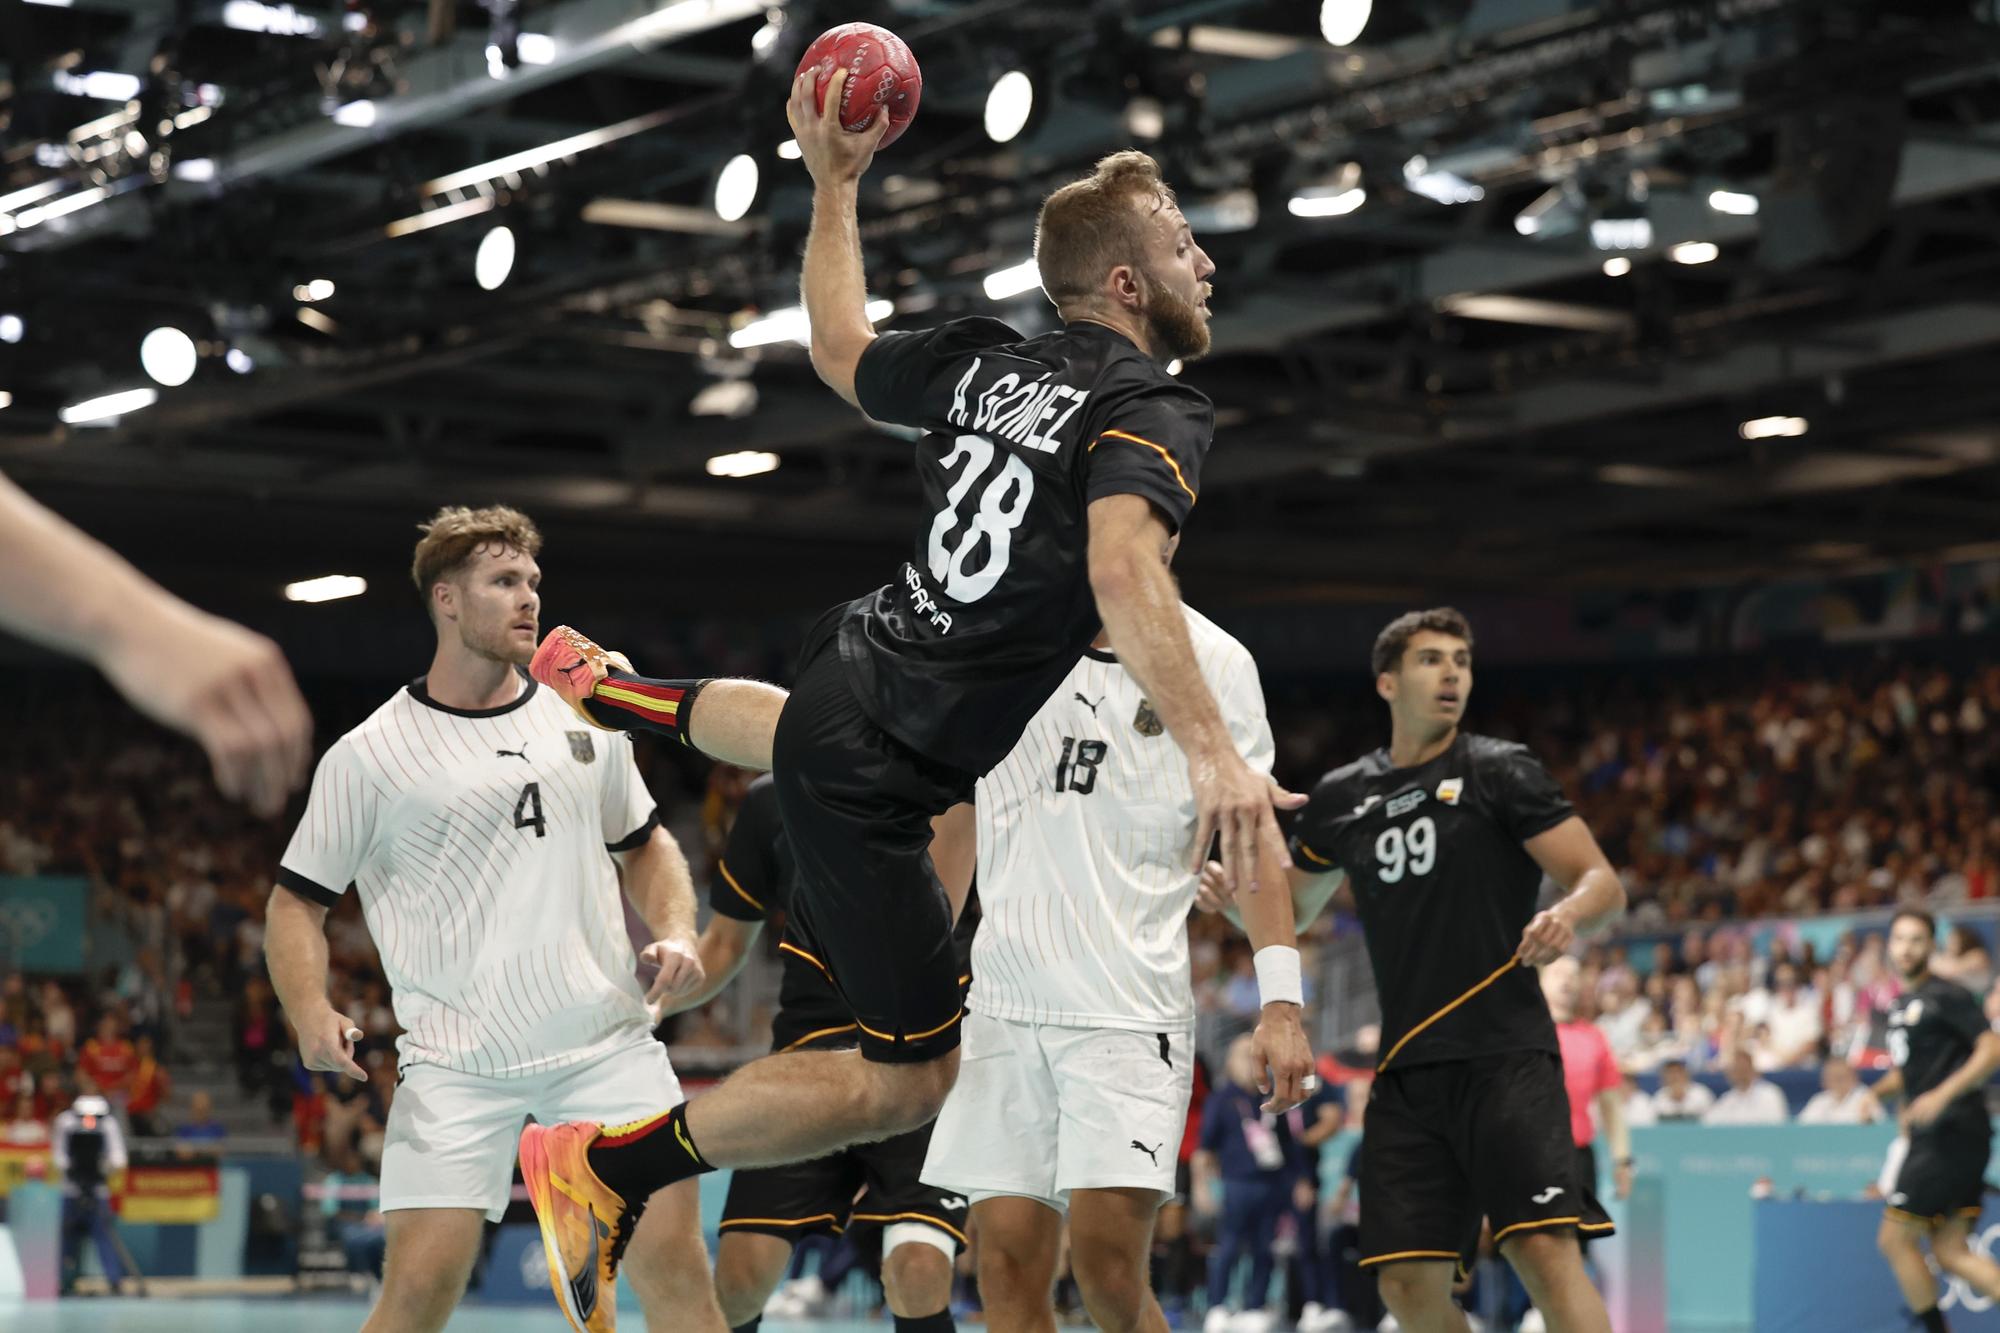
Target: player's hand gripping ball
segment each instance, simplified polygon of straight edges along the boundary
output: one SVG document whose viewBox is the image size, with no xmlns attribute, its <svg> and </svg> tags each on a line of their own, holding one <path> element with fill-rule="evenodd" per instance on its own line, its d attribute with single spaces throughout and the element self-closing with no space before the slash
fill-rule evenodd
<svg viewBox="0 0 2000 1333">
<path fill-rule="evenodd" d="M 877 148 L 885 148 L 899 138 L 917 114 L 922 88 L 922 74 L 914 55 L 900 37 L 877 25 L 857 22 L 840 25 L 822 34 L 806 49 L 796 73 L 802 75 L 811 69 L 816 75 L 817 108 L 823 115 L 830 78 L 836 69 L 845 69 L 848 75 L 841 89 L 840 122 L 849 133 L 870 128 L 878 112 L 888 116 L 887 128 Z"/>
</svg>

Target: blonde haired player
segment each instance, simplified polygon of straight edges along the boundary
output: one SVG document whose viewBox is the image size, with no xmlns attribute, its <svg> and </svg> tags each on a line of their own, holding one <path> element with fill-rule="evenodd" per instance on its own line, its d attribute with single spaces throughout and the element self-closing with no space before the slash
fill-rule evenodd
<svg viewBox="0 0 2000 1333">
<path fill-rule="evenodd" d="M 485 1222 L 506 1209 L 520 1124 L 604 1113 L 637 1115 L 682 1096 L 664 1048 L 653 1039 L 646 1001 L 695 988 L 703 977 L 693 946 L 695 898 L 687 862 L 659 822 L 625 737 L 584 728 L 567 705 L 524 674 L 538 639 L 541 534 L 522 513 L 497 507 L 443 509 L 423 528 L 412 571 L 437 632 L 431 668 L 331 746 L 319 763 L 308 804 L 283 858 L 268 908 L 266 947 L 271 974 L 308 1068 L 368 1077 L 354 1058 L 359 1029 L 328 1000 L 325 913 L 353 888 L 380 951 L 402 1036 L 381 1172 L 388 1244 L 383 1289 L 365 1327 L 370 1333 L 441 1329 L 460 1298 L 479 1250 Z M 707 1274 L 693 1181 L 661 1191 L 630 1240 L 634 1284 L 652 1327 L 718 1333 L 723 1327 Z M 649 997 L 640 990 L 619 896 L 623 888 L 657 939 L 641 955 L 660 970 Z M 598 1300 L 594 1272 L 579 1299 L 580 1328 L 611 1330 L 616 1310 Z"/>
<path fill-rule="evenodd" d="M 1091 1319 L 1100 1329 L 1164 1331 L 1169 1325 L 1146 1280 L 1155 1214 L 1173 1194 L 1193 1079 L 1194 1005 L 1185 922 L 1197 892 L 1198 811 L 1186 756 L 1167 735 L 1149 696 L 1100 635 L 1035 715 L 1014 747 L 976 786 L 977 878 L 985 916 L 975 937 L 960 1077 L 934 1128 L 922 1180 L 970 1199 L 988 1325 L 1003 1332 L 1054 1328 L 1051 1294 L 1067 1214 L 1072 1269 Z M 1259 1065 L 1310 1067 L 1303 1029 L 1294 901 L 1285 892 L 1265 891 L 1242 896 L 1266 1006 L 1254 1046 Z M 1268 776 L 1275 751 L 1255 663 L 1241 644 L 1201 615 L 1182 607 L 1196 663 L 1247 766 Z M 941 876 L 954 894 L 972 877 L 972 856 L 947 823 L 933 849 Z M 1284 882 L 1276 863 L 1264 867 L 1266 884 Z"/>
</svg>

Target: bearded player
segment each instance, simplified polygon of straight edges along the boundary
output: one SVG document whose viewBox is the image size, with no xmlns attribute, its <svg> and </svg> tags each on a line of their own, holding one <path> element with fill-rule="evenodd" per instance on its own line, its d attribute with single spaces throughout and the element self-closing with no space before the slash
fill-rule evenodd
<svg viewBox="0 0 2000 1333">
<path fill-rule="evenodd" d="M 797 79 L 788 112 L 816 191 L 802 278 L 814 366 L 827 385 L 875 419 L 924 429 L 915 461 L 928 506 L 916 529 L 913 556 L 884 587 L 829 612 L 808 637 L 790 698 L 740 682 L 649 681 L 574 632 L 551 635 L 535 670 L 597 724 L 672 734 L 712 757 L 773 772 L 782 820 L 798 862 L 797 913 L 859 1029 L 859 1052 L 781 1052 L 751 1063 L 701 1099 L 622 1126 L 588 1122 L 523 1135 L 522 1162 L 566 1308 L 594 1270 L 609 1285 L 623 1237 L 655 1188 L 717 1166 L 774 1166 L 914 1129 L 934 1119 L 956 1077 L 962 1003 L 951 936 L 954 910 L 930 863 L 931 818 L 970 798 L 976 777 L 996 764 L 1102 628 L 1187 760 L 1200 848 L 1219 833 L 1227 873 L 1254 886 L 1258 865 L 1290 864 L 1271 807 L 1297 803 L 1245 762 L 1200 671 L 1174 586 L 1159 554 L 1194 506 L 1214 421 L 1211 403 L 1164 368 L 1207 350 L 1207 281 L 1214 271 L 1150 157 L 1121 152 L 1047 198 L 1038 217 L 1036 261 L 1065 327 L 1031 340 L 994 319 L 964 319 L 922 332 L 876 335 L 868 318 L 856 209 L 859 185 L 888 122 L 851 134 L 838 121 L 846 70 L 831 70 L 824 111 L 816 108 L 817 68 Z M 1297 951 L 1270 957 L 1258 1040 L 1280 1107 L 1298 1103 L 1310 1060 L 1300 1023 Z"/>
<path fill-rule="evenodd" d="M 411 571 L 436 631 L 431 667 L 327 749 L 268 901 L 266 943 L 269 971 L 308 1068 L 368 1079 L 354 1055 L 359 1026 L 334 1009 L 328 993 L 326 913 L 356 893 L 389 982 L 398 1025 L 397 1092 L 387 1126 L 380 1181 L 387 1244 L 384 1282 L 365 1333 L 442 1329 L 465 1289 L 488 1223 L 501 1217 L 510 1197 L 515 1142 L 525 1115 L 552 1122 L 621 1105 L 634 1115 L 680 1091 L 639 989 L 621 889 L 657 938 L 642 955 L 660 968 L 654 1000 L 700 984 L 688 863 L 659 822 L 626 738 L 580 727 L 571 711 L 522 671 L 538 637 L 541 533 L 518 510 L 445 508 L 424 526 Z M 638 1293 L 654 1327 L 722 1333 L 706 1271 L 693 1183 L 663 1192 L 644 1227 L 629 1235 Z M 579 1298 L 595 1327 L 609 1327 L 615 1312 L 591 1283 Z"/>
</svg>

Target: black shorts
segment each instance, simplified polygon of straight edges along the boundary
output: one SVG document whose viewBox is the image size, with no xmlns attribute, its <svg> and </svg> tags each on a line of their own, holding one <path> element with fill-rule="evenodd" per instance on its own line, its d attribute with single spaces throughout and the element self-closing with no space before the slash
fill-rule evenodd
<svg viewBox="0 0 2000 1333">
<path fill-rule="evenodd" d="M 839 1235 L 850 1225 L 886 1226 L 900 1222 L 924 1223 L 948 1235 L 959 1250 L 965 1246 L 966 1199 L 918 1180 L 929 1148 L 930 1126 L 880 1142 L 858 1145 L 827 1157 L 773 1168 L 736 1171 L 732 1177 L 719 1230 L 768 1234 L 794 1242 L 806 1235 L 821 1232 Z"/>
<path fill-rule="evenodd" d="M 848 682 L 836 637 L 837 616 L 828 616 L 808 639 L 795 686 L 780 716 L 773 745 L 773 778 L 780 811 L 798 868 L 792 918 L 856 1020 L 863 1057 L 874 1061 L 919 1062 L 938 1058 L 958 1046 L 963 1005 L 950 905 L 930 860 L 931 817 L 971 797 L 974 778 L 922 756 L 881 729 L 866 715 Z"/>
<path fill-rule="evenodd" d="M 1490 1224 L 1496 1245 L 1524 1231 L 1566 1227 L 1588 1237 L 1612 1234 L 1613 1226 L 1594 1195 L 1594 1180 L 1580 1178 L 1559 1056 L 1544 1051 L 1516 1051 L 1470 1060 L 1392 1069 L 1375 1078 L 1366 1113 L 1360 1163 L 1361 1265 L 1370 1266 L 1401 1260 L 1453 1259 L 1470 1268 L 1484 1217 Z"/>
<path fill-rule="evenodd" d="M 1974 1128 L 1939 1126 L 1910 1136 L 1908 1150 L 1888 1198 L 1888 1215 L 1934 1227 L 1953 1218 L 1977 1218 L 1983 1209 L 1984 1180 L 1991 1153 L 1991 1135 Z"/>
</svg>

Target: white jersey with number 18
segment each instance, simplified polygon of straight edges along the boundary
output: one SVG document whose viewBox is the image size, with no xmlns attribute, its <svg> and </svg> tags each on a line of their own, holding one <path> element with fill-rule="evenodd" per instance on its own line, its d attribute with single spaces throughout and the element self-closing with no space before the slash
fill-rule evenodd
<svg viewBox="0 0 2000 1333">
<path fill-rule="evenodd" d="M 1012 751 L 977 784 L 978 886 L 983 917 L 973 941 L 971 1011 L 1010 1021 L 1153 1031 L 1193 1024 L 1186 922 L 1199 881 L 1192 868 L 1197 815 L 1185 757 L 1136 682 L 1110 653 L 1089 650 L 1035 715 Z M 1275 752 L 1255 663 L 1243 646 L 1200 614 L 1185 610 L 1198 665 L 1243 756 L 1256 771 L 1270 773 Z"/>
<path fill-rule="evenodd" d="M 475 712 L 433 702 L 419 679 L 330 747 L 318 765 L 306 810 L 280 863 L 279 885 L 330 908 L 352 886 L 379 951 L 400 1026 L 399 1064 L 425 1063 L 483 1076 L 516 1077 L 558 1069 L 602 1054 L 649 1027 L 610 852 L 639 846 L 657 825 L 657 813 L 635 765 L 628 736 L 589 729 L 553 694 L 526 680 L 513 704 Z"/>
</svg>

